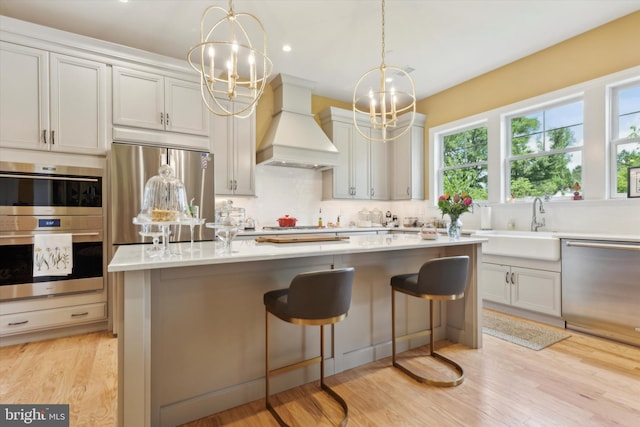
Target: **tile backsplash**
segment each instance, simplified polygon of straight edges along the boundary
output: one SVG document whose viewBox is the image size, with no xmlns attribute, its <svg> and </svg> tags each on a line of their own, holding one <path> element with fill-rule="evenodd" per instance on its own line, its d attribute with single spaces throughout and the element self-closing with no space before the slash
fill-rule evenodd
<svg viewBox="0 0 640 427">
<path fill-rule="evenodd" d="M 245 208 L 247 216 L 255 219 L 257 228 L 268 226 L 277 226 L 277 219 L 286 214 L 298 218 L 298 225 L 317 225 L 320 208 L 324 223 L 335 222 L 340 214 L 342 226 L 348 225 L 352 221 L 357 221 L 357 213 L 363 209 L 371 210 L 376 208 L 383 212 L 390 211 L 397 216 L 401 224 L 404 216 L 412 216 L 427 220 L 435 217 L 440 219 L 440 213 L 432 201 L 378 201 L 322 200 L 322 173 L 310 170 L 260 165 L 256 166 L 256 197 L 217 197 L 233 200 L 235 206 Z M 550 201 L 544 203 L 546 225 L 540 231 L 585 232 L 640 235 L 640 199 L 622 199 L 602 201 Z M 530 202 L 517 202 L 492 205 L 492 228 L 505 230 L 509 228 L 509 223 L 513 224 L 516 230 L 530 230 L 532 207 Z M 480 229 L 480 209 L 475 209 L 475 213 L 464 213 L 461 218 L 464 229 Z"/>
</svg>

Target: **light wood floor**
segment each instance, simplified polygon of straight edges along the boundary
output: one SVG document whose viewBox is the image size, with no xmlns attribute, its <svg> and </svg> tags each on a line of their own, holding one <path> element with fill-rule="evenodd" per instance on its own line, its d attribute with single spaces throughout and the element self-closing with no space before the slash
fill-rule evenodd
<svg viewBox="0 0 640 427">
<path fill-rule="evenodd" d="M 349 426 L 619 426 L 640 427 L 640 349 L 573 332 L 573 336 L 538 352 L 485 335 L 483 349 L 473 350 L 457 344 L 437 343 L 438 348 L 465 367 L 465 382 L 458 387 L 442 389 L 418 384 L 390 366 L 389 358 L 329 377 L 326 382 L 343 396 L 349 405 Z M 114 426 L 116 410 L 116 340 L 107 333 L 95 333 L 80 336 L 0 348 L 0 403 L 71 403 L 71 426 Z M 284 419 L 296 426 L 327 426 L 341 418 L 339 407 L 318 390 L 317 382 L 276 395 L 274 402 Z M 264 408 L 264 399 L 187 424 L 191 427 L 216 426 L 278 426 Z"/>
</svg>

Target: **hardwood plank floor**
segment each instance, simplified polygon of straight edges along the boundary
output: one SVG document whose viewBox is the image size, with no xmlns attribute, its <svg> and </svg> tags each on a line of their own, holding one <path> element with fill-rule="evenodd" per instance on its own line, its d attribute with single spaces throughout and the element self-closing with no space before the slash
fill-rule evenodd
<svg viewBox="0 0 640 427">
<path fill-rule="evenodd" d="M 345 398 L 349 406 L 349 426 L 609 426 L 640 427 L 640 348 L 624 345 L 571 331 L 571 337 L 540 351 L 534 351 L 484 334 L 483 349 L 472 350 L 458 344 L 439 342 L 437 347 L 465 368 L 465 381 L 459 387 L 442 389 L 418 384 L 391 366 L 388 358 L 329 377 L 326 382 Z M 105 332 L 0 348 L 0 403 L 71 403 L 71 426 L 111 426 L 115 424 L 117 385 L 117 340 Z M 322 393 L 316 382 L 275 395 L 274 404 L 285 420 L 296 426 L 330 426 L 341 418 L 340 408 Z M 221 426 L 278 426 L 264 407 L 263 399 L 186 424 L 190 427 Z M 421 365 L 428 362 L 428 369 L 433 369 L 432 362 L 413 360 L 406 362 Z"/>
</svg>

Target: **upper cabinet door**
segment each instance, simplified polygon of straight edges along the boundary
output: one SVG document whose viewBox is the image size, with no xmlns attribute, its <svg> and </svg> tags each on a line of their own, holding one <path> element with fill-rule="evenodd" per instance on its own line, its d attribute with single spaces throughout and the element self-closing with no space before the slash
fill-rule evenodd
<svg viewBox="0 0 640 427">
<path fill-rule="evenodd" d="M 113 124 L 161 130 L 165 129 L 164 94 L 164 77 L 160 75 L 118 67 L 113 67 Z"/>
<path fill-rule="evenodd" d="M 218 116 L 211 114 L 211 150 L 214 155 L 215 179 L 215 190 L 217 195 L 255 196 L 255 158 L 256 154 L 255 127 L 255 114 L 243 119 L 232 116 L 228 117 Z M 221 104 L 226 104 L 227 100 L 220 100 Z"/>
<path fill-rule="evenodd" d="M 369 178 L 370 192 L 369 197 L 374 200 L 389 200 L 388 160 L 389 143 L 371 141 L 367 141 L 370 149 L 370 161 L 369 165 L 370 171 Z M 372 129 L 370 134 L 374 138 L 381 138 L 381 131 Z"/>
<path fill-rule="evenodd" d="M 48 81 L 48 63 L 47 52 L 40 50 L 4 42 L 0 42 L 0 146 L 30 149 L 47 149 L 44 132 L 47 132 L 46 140 L 48 141 L 48 130 L 49 126 L 48 117 L 49 94 Z"/>
<path fill-rule="evenodd" d="M 50 146 L 52 151 L 57 151 L 92 154 L 106 151 L 106 109 L 107 101 L 106 68 L 105 64 L 67 56 L 51 54 L 50 61 L 50 90 L 51 100 L 50 117 L 51 121 L 50 130 Z"/>
<path fill-rule="evenodd" d="M 202 100 L 200 84 L 172 78 L 165 78 L 165 129 L 169 131 L 202 135 L 209 136 L 209 111 Z"/>
</svg>

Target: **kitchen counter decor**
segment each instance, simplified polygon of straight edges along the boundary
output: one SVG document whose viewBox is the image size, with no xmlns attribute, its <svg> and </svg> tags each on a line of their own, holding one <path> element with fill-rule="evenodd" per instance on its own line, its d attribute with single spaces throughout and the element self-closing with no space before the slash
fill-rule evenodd
<svg viewBox="0 0 640 427">
<path fill-rule="evenodd" d="M 473 201 L 469 194 L 465 192 L 461 192 L 463 193 L 451 195 L 450 193 L 446 193 L 438 198 L 438 206 L 444 218 L 445 214 L 449 215 L 451 221 L 447 228 L 447 233 L 450 238 L 455 240 L 460 238 L 462 226 L 461 222 L 459 222 L 459 218 L 463 213 L 468 212 L 471 208 Z"/>
</svg>

